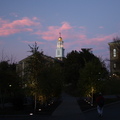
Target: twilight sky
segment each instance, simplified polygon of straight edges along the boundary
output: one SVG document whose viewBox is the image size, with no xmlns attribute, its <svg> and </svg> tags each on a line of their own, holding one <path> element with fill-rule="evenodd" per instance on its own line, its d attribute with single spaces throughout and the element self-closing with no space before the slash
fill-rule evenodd
<svg viewBox="0 0 120 120">
<path fill-rule="evenodd" d="M 93 48 L 93 53 L 98 56 L 100 56 L 104 59 L 109 58 L 109 49 L 108 42 L 112 42 L 113 38 L 120 35 L 120 0 L 0 0 L 0 60 L 13 57 L 17 62 L 31 54 L 28 52 L 30 49 L 28 45 L 33 45 L 36 41 L 39 47 L 39 50 L 43 50 L 45 55 L 55 57 L 55 54 L 57 42 L 59 36 L 59 32 L 61 32 L 64 43 L 65 55 L 73 50 L 79 51 L 83 48 Z"/>
</svg>

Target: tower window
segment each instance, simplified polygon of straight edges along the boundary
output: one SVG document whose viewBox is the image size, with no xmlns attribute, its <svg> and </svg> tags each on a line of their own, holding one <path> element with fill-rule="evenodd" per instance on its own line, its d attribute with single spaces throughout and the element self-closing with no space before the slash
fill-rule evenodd
<svg viewBox="0 0 120 120">
<path fill-rule="evenodd" d="M 60 51 L 58 49 L 57 54 L 60 55 Z"/>
<path fill-rule="evenodd" d="M 114 70 L 116 67 L 116 63 L 114 63 L 113 66 Z"/>
<path fill-rule="evenodd" d="M 113 57 L 116 57 L 117 53 L 116 55 L 116 49 L 113 49 Z"/>
</svg>

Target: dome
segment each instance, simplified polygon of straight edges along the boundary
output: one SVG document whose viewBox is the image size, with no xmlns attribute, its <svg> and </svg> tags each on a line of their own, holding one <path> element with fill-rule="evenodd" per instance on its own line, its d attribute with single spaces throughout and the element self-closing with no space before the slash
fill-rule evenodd
<svg viewBox="0 0 120 120">
<path fill-rule="evenodd" d="M 59 37 L 58 40 L 61 41 L 62 41 L 62 37 Z"/>
</svg>

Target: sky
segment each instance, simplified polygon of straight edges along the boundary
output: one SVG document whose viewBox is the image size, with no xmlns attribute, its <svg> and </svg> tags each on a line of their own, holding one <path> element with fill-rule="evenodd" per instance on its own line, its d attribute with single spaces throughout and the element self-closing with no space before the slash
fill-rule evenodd
<svg viewBox="0 0 120 120">
<path fill-rule="evenodd" d="M 11 59 L 17 62 L 27 57 L 30 53 L 30 49 L 29 45 L 33 46 L 36 42 L 39 47 L 39 50 L 44 52 L 44 54 L 53 57 L 55 57 L 57 43 L 60 31 L 64 42 L 65 56 L 73 50 L 81 51 L 81 48 L 92 48 L 93 54 L 99 57 L 102 57 L 103 60 L 109 59 L 109 47 L 108 43 L 113 41 L 113 38 L 120 36 L 120 0 L 0 0 L 0 60 Z"/>
</svg>

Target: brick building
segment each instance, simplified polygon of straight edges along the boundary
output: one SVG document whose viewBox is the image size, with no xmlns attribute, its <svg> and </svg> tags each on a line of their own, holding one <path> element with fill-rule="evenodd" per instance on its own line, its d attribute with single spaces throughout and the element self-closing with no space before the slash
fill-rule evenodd
<svg viewBox="0 0 120 120">
<path fill-rule="evenodd" d="M 108 43 L 110 52 L 110 71 L 112 75 L 120 75 L 120 40 L 115 40 L 115 41 Z"/>
</svg>

